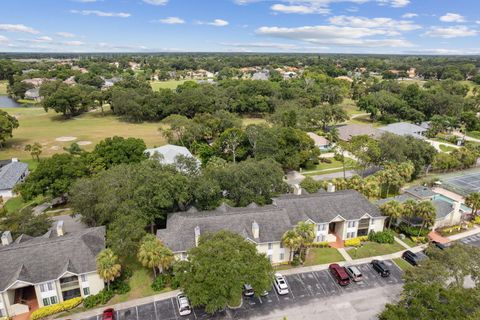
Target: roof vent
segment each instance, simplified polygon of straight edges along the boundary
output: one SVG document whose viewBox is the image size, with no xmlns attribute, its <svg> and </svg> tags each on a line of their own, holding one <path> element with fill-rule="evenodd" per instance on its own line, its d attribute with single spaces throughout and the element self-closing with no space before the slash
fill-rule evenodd
<svg viewBox="0 0 480 320">
<path fill-rule="evenodd" d="M 65 221 L 61 220 L 57 222 L 56 227 L 57 236 L 61 237 L 62 236 L 64 235 L 64 222 Z"/>
<path fill-rule="evenodd" d="M 4 231 L 1 237 L 1 242 L 3 246 L 7 246 L 11 244 L 13 241 L 12 236 L 10 231 Z"/>
<path fill-rule="evenodd" d="M 257 222 L 255 221 L 253 221 L 252 226 L 252 233 L 254 238 L 257 239 L 259 238 L 259 226 Z"/>
<path fill-rule="evenodd" d="M 195 244 L 198 248 L 199 243 L 200 233 L 201 235 L 200 228 L 199 226 L 196 226 L 194 230 L 195 236 Z"/>
</svg>

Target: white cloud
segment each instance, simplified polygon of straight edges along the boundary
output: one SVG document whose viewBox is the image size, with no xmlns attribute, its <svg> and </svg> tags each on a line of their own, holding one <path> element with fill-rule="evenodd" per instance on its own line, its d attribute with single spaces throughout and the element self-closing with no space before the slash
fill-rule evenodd
<svg viewBox="0 0 480 320">
<path fill-rule="evenodd" d="M 30 27 L 28 27 L 22 24 L 0 24 L 0 31 L 17 32 L 21 32 L 35 34 L 41 33 L 39 31 L 34 29 Z"/>
<path fill-rule="evenodd" d="M 273 4 L 270 9 L 276 12 L 286 13 L 307 14 L 318 13 L 323 14 L 327 14 L 331 11 L 328 8 L 316 6 L 296 5 Z"/>
<path fill-rule="evenodd" d="M 2 35 L 0 35 L 0 44 L 5 44 L 9 43 L 9 39 L 6 37 Z"/>
<path fill-rule="evenodd" d="M 102 1 L 100 0 L 71 0 L 75 2 L 86 3 L 93 3 L 98 1 Z"/>
<path fill-rule="evenodd" d="M 384 47 L 388 46 L 405 47 L 410 47 L 414 45 L 407 40 L 401 39 L 384 38 L 376 39 L 369 38 L 373 36 L 388 36 L 391 31 L 371 28 L 364 28 L 344 27 L 329 25 L 322 25 L 320 26 L 306 26 L 293 28 L 277 27 L 262 27 L 256 30 L 256 34 L 280 38 L 297 40 L 322 45 L 332 45 L 358 47 Z"/>
<path fill-rule="evenodd" d="M 398 8 L 407 6 L 410 2 L 410 0 L 379 0 L 377 1 L 381 4 L 379 5 L 388 5 L 395 8 Z"/>
<path fill-rule="evenodd" d="M 64 38 L 72 38 L 76 36 L 75 34 L 67 32 L 57 32 L 56 35 L 57 35 Z"/>
<path fill-rule="evenodd" d="M 81 41 L 65 41 L 67 42 L 63 42 L 62 44 L 68 46 L 83 46 L 85 43 Z"/>
<path fill-rule="evenodd" d="M 118 12 L 108 12 L 96 10 L 71 10 L 70 12 L 72 13 L 84 15 L 88 16 L 89 15 L 95 15 L 101 17 L 117 17 L 126 18 L 131 16 L 131 14 L 130 13 Z"/>
<path fill-rule="evenodd" d="M 298 45 L 292 44 L 283 43 L 263 42 L 241 43 L 222 42 L 221 45 L 226 46 L 234 47 L 247 48 L 271 48 L 285 50 L 292 50 L 297 49 L 300 47 Z"/>
<path fill-rule="evenodd" d="M 406 53 L 413 54 L 420 54 L 439 55 L 476 55 L 480 54 L 480 48 L 453 49 L 439 48 L 426 48 L 428 49 L 413 50 Z"/>
<path fill-rule="evenodd" d="M 159 6 L 162 5 L 166 5 L 168 1 L 169 0 L 144 0 L 142 1 L 148 4 Z"/>
<path fill-rule="evenodd" d="M 466 26 L 464 26 L 458 25 L 460 26 L 444 27 L 431 27 L 424 35 L 431 37 L 438 37 L 447 39 L 451 38 L 464 37 L 474 36 L 478 34 L 477 30 L 472 29 Z"/>
<path fill-rule="evenodd" d="M 418 17 L 418 14 L 414 13 L 406 13 L 402 15 L 402 18 L 411 19 L 411 18 Z"/>
<path fill-rule="evenodd" d="M 198 21 L 197 24 L 204 25 L 209 25 L 219 27 L 221 27 L 229 25 L 229 22 L 225 20 L 219 19 L 214 19 L 214 20 L 210 22 L 206 22 Z"/>
<path fill-rule="evenodd" d="M 335 16 L 330 18 L 329 21 L 331 24 L 344 27 L 363 28 L 371 28 L 383 30 L 387 31 L 389 35 L 398 35 L 402 32 L 407 31 L 417 30 L 423 28 L 419 25 L 415 24 L 411 21 L 403 20 L 396 20 L 389 18 L 371 18 L 351 16 L 345 16 Z"/>
<path fill-rule="evenodd" d="M 458 23 L 465 22 L 465 20 L 464 16 L 461 15 L 456 13 L 446 13 L 446 14 L 440 17 L 440 21 L 445 22 L 453 22 Z"/>
<path fill-rule="evenodd" d="M 157 20 L 161 23 L 168 24 L 184 24 L 185 22 L 184 20 L 178 17 L 168 17 L 166 18 Z"/>
<path fill-rule="evenodd" d="M 32 40 L 34 42 L 51 42 L 54 40 L 50 37 L 46 36 L 40 36 L 42 37 L 38 37 Z"/>
</svg>

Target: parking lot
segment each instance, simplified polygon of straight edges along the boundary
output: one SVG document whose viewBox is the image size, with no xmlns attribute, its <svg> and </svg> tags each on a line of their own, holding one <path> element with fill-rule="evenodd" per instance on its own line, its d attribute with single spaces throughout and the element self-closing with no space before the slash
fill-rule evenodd
<svg viewBox="0 0 480 320">
<path fill-rule="evenodd" d="M 474 245 L 472 246 L 480 247 L 480 234 L 479 234 L 464 238 L 460 240 L 459 241 L 465 244 Z"/>
<path fill-rule="evenodd" d="M 352 293 L 373 288 L 385 287 L 391 285 L 397 285 L 402 283 L 402 274 L 400 269 L 391 261 L 384 261 L 390 267 L 391 275 L 387 278 L 381 278 L 372 268 L 369 264 L 362 264 L 357 266 L 362 273 L 364 278 L 363 282 L 353 283 L 345 287 L 340 287 L 327 270 L 304 273 L 286 276 L 290 291 L 289 295 L 279 296 L 273 288 L 266 297 L 253 298 L 245 298 L 241 307 L 234 310 L 228 309 L 212 316 L 199 309 L 194 309 L 190 316 L 179 316 L 175 298 L 158 301 L 151 303 L 137 306 L 129 309 L 117 310 L 117 319 L 122 320 L 142 320 L 219 319 L 239 319 L 252 318 L 266 315 L 274 310 L 287 308 L 296 306 L 310 302 L 316 299 L 320 300 L 348 293 Z M 100 320 L 100 316 L 89 318 L 83 320 Z"/>
</svg>

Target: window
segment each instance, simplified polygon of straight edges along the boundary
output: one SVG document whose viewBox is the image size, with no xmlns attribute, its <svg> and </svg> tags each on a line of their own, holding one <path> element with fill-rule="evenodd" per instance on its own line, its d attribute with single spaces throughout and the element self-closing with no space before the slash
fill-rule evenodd
<svg viewBox="0 0 480 320">
<path fill-rule="evenodd" d="M 48 282 L 47 285 L 49 291 L 52 291 L 53 290 L 53 286 L 52 282 Z"/>
<path fill-rule="evenodd" d="M 90 291 L 89 287 L 87 287 L 83 288 L 84 297 L 85 296 L 86 296 L 90 295 Z"/>
<path fill-rule="evenodd" d="M 356 225 L 356 221 L 348 221 L 347 227 L 350 228 L 354 228 Z"/>
<path fill-rule="evenodd" d="M 42 292 L 46 292 L 47 291 L 46 286 L 45 284 L 41 284 L 40 287 L 40 291 Z"/>
<path fill-rule="evenodd" d="M 271 262 L 272 260 L 272 255 L 267 255 L 268 260 Z"/>
<path fill-rule="evenodd" d="M 317 226 L 317 230 L 319 231 L 323 231 L 326 230 L 326 226 L 328 225 L 325 224 L 320 224 Z"/>
<path fill-rule="evenodd" d="M 280 261 L 283 261 L 284 259 L 284 253 L 280 253 Z"/>
<path fill-rule="evenodd" d="M 0 317 L 6 317 L 6 313 L 5 313 L 4 309 L 0 308 Z"/>
<path fill-rule="evenodd" d="M 49 306 L 50 304 L 50 299 L 48 298 L 43 298 L 43 305 L 45 306 Z"/>
<path fill-rule="evenodd" d="M 50 297 L 50 300 L 51 304 L 56 304 L 57 302 L 57 298 L 55 296 L 51 296 L 53 297 Z"/>
<path fill-rule="evenodd" d="M 87 282 L 87 276 L 84 274 L 82 274 L 81 277 L 81 281 L 83 282 Z"/>
<path fill-rule="evenodd" d="M 282 241 L 281 243 L 280 241 L 279 246 L 280 248 L 284 248 Z"/>
<path fill-rule="evenodd" d="M 370 219 L 370 224 L 373 225 L 375 224 L 375 220 L 374 219 Z"/>
<path fill-rule="evenodd" d="M 272 243 L 268 243 L 268 250 L 272 250 L 273 246 L 273 244 Z"/>
</svg>

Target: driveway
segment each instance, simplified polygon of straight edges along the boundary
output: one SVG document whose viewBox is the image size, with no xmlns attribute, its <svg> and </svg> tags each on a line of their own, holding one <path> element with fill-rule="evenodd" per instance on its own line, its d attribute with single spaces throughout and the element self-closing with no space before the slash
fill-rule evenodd
<svg viewBox="0 0 480 320">
<path fill-rule="evenodd" d="M 290 291 L 288 295 L 279 296 L 274 289 L 265 297 L 244 298 L 242 306 L 234 310 L 228 309 L 212 316 L 197 308 L 188 316 L 179 316 L 175 298 L 166 299 L 121 310 L 117 310 L 117 320 L 152 320 L 237 319 L 280 319 L 287 315 L 289 320 L 296 319 L 316 319 L 320 318 L 327 319 L 374 319 L 377 313 L 382 310 L 385 304 L 395 299 L 401 291 L 402 283 L 402 272 L 392 261 L 386 261 L 391 270 L 391 277 L 382 279 L 372 268 L 369 263 L 356 266 L 362 271 L 364 282 L 353 283 L 346 287 L 340 287 L 327 270 L 303 273 L 286 276 Z M 100 320 L 99 316 L 82 320 Z"/>
</svg>

